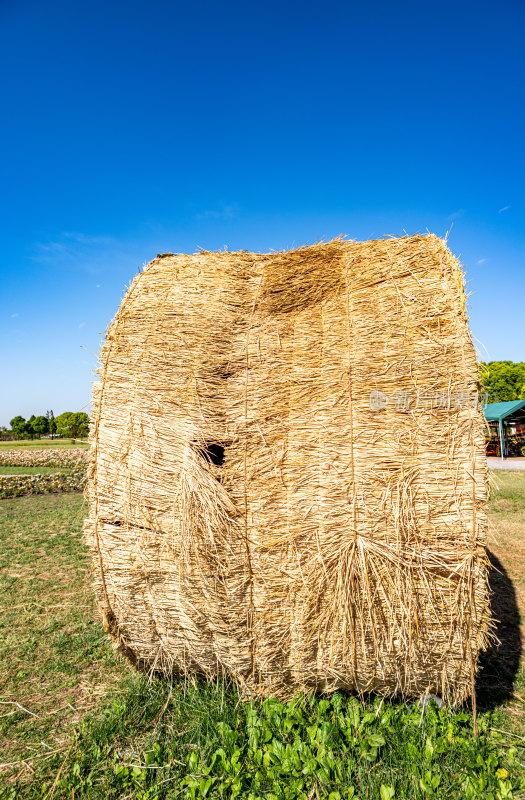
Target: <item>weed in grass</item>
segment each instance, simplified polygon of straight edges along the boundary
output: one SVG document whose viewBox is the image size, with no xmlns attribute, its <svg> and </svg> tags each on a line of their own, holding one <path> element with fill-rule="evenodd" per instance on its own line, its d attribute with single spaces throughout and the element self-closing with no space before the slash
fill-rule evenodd
<svg viewBox="0 0 525 800">
<path fill-rule="evenodd" d="M 241 704 L 234 688 L 197 681 L 170 685 L 164 680 L 149 681 L 145 676 L 132 675 L 122 684 L 110 703 L 84 720 L 64 765 L 64 753 L 54 755 L 47 763 L 41 786 L 18 784 L 16 797 L 36 798 L 44 786 L 49 792 L 61 765 L 63 769 L 55 787 L 60 798 L 134 798 L 138 800 L 162 800 L 169 798 L 234 798 L 282 800 L 304 800 L 315 797 L 339 800 L 346 798 L 480 798 L 500 800 L 525 787 L 525 781 L 515 777 L 518 765 L 517 747 L 503 748 L 495 732 L 490 732 L 491 716 L 481 718 L 479 739 L 473 737 L 470 713 L 450 714 L 431 703 L 423 715 L 420 708 L 378 699 L 366 703 L 338 693 L 326 699 L 297 697 L 288 703 L 271 700 Z"/>
</svg>

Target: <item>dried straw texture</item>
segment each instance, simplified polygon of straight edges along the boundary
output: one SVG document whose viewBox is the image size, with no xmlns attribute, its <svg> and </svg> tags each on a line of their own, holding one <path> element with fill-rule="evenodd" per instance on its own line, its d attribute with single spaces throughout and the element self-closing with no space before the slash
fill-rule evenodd
<svg viewBox="0 0 525 800">
<path fill-rule="evenodd" d="M 451 393 L 477 391 L 478 367 L 468 327 L 461 269 L 442 240 L 430 235 L 359 243 L 338 240 L 286 252 L 262 255 L 245 252 L 158 256 L 135 278 L 108 332 L 101 356 L 100 381 L 94 385 L 89 484 L 90 514 L 85 531 L 94 556 L 96 589 L 104 619 L 118 646 L 144 668 L 232 676 L 247 694 L 287 696 L 297 691 L 332 691 L 338 688 L 411 696 L 430 690 L 455 703 L 469 696 L 479 653 L 490 634 L 486 552 L 486 465 L 480 408 L 426 408 L 425 404 L 369 410 L 370 391 Z M 219 444 L 225 449 L 222 465 L 209 461 Z"/>
</svg>

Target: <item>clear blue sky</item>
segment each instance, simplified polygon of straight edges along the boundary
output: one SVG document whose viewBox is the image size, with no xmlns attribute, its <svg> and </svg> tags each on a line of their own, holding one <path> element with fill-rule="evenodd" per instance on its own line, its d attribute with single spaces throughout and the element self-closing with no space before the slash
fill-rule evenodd
<svg viewBox="0 0 525 800">
<path fill-rule="evenodd" d="M 138 266 L 164 251 L 193 252 L 197 247 L 260 250 L 281 249 L 344 233 L 355 239 L 430 230 L 442 236 L 453 225 L 448 244 L 466 266 L 472 327 L 487 359 L 525 360 L 525 250 L 524 213 L 525 69 L 524 52 L 525 6 L 522 0 L 413 2 L 213 2 L 141 1 L 1 0 L 0 9 L 2 211 L 0 309 L 2 348 L 0 423 L 6 425 L 13 416 L 77 410 L 88 404 L 101 336 Z"/>
</svg>

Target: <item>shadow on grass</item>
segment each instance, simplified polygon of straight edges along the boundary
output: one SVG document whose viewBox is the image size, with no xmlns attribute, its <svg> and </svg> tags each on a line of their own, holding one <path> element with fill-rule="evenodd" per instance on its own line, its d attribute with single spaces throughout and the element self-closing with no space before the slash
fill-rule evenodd
<svg viewBox="0 0 525 800">
<path fill-rule="evenodd" d="M 515 589 L 505 569 L 499 559 L 489 550 L 488 555 L 492 568 L 489 574 L 489 583 L 492 594 L 491 601 L 492 616 L 496 621 L 495 632 L 497 639 L 488 650 L 480 655 L 478 673 L 476 683 L 476 694 L 479 708 L 485 710 L 492 709 L 509 699 L 512 695 L 520 661 L 522 642 L 520 627 L 520 618 Z"/>
</svg>

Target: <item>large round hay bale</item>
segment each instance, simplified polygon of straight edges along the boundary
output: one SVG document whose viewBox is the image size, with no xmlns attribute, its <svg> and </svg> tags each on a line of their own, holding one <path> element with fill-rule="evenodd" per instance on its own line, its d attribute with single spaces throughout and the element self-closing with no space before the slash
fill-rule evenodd
<svg viewBox="0 0 525 800">
<path fill-rule="evenodd" d="M 468 326 L 461 268 L 442 240 L 430 235 L 358 243 L 339 240 L 281 253 L 203 252 L 193 255 L 160 254 L 134 279 L 108 332 L 101 356 L 100 381 L 94 385 L 87 535 L 94 557 L 96 588 L 105 623 L 119 647 L 146 669 L 231 675 L 246 692 L 286 696 L 296 691 L 347 689 L 416 695 L 429 690 L 459 702 L 470 693 L 479 651 L 486 643 L 490 625 L 486 551 L 486 464 L 481 414 L 477 400 L 478 366 Z"/>
</svg>

